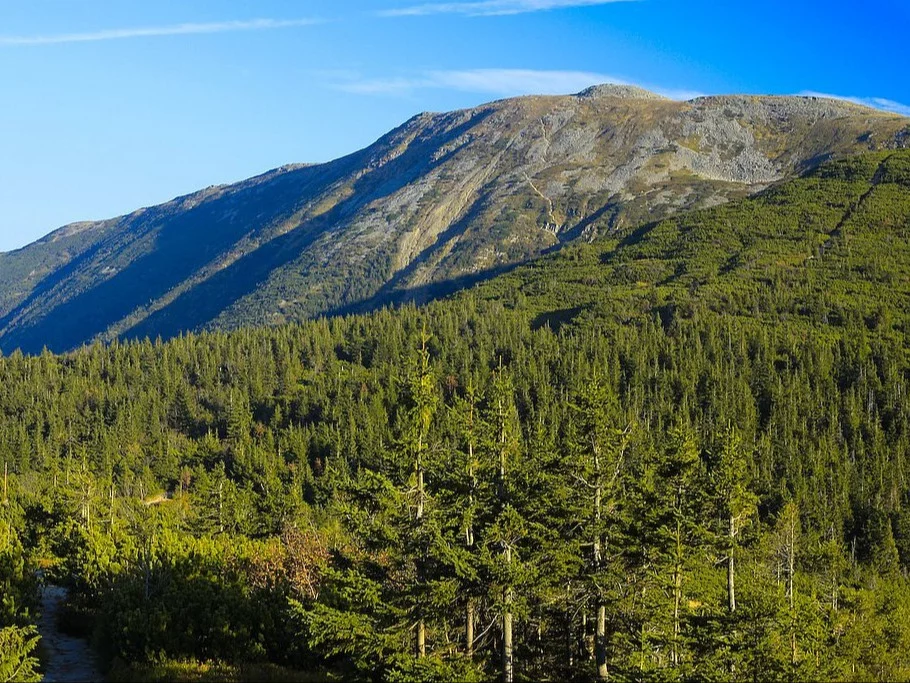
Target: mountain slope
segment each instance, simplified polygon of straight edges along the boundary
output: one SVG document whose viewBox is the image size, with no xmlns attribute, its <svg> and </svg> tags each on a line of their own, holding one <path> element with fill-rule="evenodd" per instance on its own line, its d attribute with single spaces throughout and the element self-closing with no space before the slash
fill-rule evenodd
<svg viewBox="0 0 910 683">
<path fill-rule="evenodd" d="M 436 295 L 575 240 L 617 234 L 650 219 L 747 195 L 832 157 L 905 145 L 910 137 L 907 119 L 832 100 L 776 97 L 708 97 L 686 102 L 669 101 L 636 89 L 600 86 L 571 97 L 524 97 L 451 113 L 419 115 L 364 150 L 327 164 L 285 167 L 235 185 L 212 188 L 113 220 L 69 226 L 20 251 L 0 255 L 0 350 L 65 350 L 99 337 L 174 335 L 184 330 L 280 323 L 336 310 L 371 306 L 402 297 Z"/>
<path fill-rule="evenodd" d="M 647 224 L 625 236 L 570 246 L 554 255 L 530 262 L 458 296 L 504 306 L 526 317 L 532 326 L 581 328 L 601 322 L 639 323 L 657 319 L 666 327 L 681 319 L 736 316 L 745 324 L 772 329 L 792 325 L 818 328 L 865 326 L 885 336 L 892 328 L 910 334 L 910 150 L 866 154 L 825 164 L 803 177 L 784 182 L 756 196 Z"/>
</svg>

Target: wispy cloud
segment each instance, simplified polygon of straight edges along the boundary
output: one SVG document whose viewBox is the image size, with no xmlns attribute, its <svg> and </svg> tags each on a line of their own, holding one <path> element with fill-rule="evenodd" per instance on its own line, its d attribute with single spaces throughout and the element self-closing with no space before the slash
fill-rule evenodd
<svg viewBox="0 0 910 683">
<path fill-rule="evenodd" d="M 316 19 L 254 19 L 254 20 L 201 23 L 185 23 L 166 26 L 142 27 L 100 30 L 88 32 L 46 35 L 18 36 L 0 36 L 0 46 L 16 46 L 47 45 L 128 39 L 132 38 L 224 33 L 229 32 L 266 30 L 306 26 L 322 23 Z"/>
<path fill-rule="evenodd" d="M 495 16 L 510 15 L 567 8 L 603 5 L 619 2 L 629 2 L 638 0 L 474 0 L 462 2 L 425 3 L 402 8 L 385 10 L 378 13 L 382 16 L 420 16 L 440 14 L 458 14 L 470 16 Z"/>
<path fill-rule="evenodd" d="M 847 101 L 855 104 L 891 112 L 906 116 L 910 116 L 910 105 L 903 104 L 889 99 L 878 97 L 868 97 L 846 96 L 836 95 L 811 91 L 803 91 L 798 94 L 804 96 L 829 98 Z"/>
<path fill-rule="evenodd" d="M 694 91 L 631 83 L 627 80 L 603 73 L 581 71 L 486 68 L 482 69 L 425 71 L 413 76 L 385 78 L 357 78 L 351 73 L 333 83 L 333 87 L 343 91 L 361 94 L 404 96 L 423 89 L 445 89 L 506 97 L 533 94 L 565 94 L 578 92 L 593 85 L 608 83 L 620 85 L 635 85 L 672 99 L 690 99 L 703 94 Z"/>
</svg>

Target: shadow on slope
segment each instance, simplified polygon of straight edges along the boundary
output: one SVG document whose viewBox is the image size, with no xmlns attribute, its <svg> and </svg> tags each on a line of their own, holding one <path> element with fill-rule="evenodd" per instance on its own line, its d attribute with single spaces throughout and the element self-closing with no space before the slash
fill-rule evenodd
<svg viewBox="0 0 910 683">
<path fill-rule="evenodd" d="M 157 299 L 227 250 L 255 227 L 269 225 L 294 211 L 304 189 L 317 190 L 335 181 L 349 164 L 348 159 L 323 167 L 308 167 L 288 172 L 266 185 L 244 188 L 206 202 L 152 226 L 140 236 L 154 239 L 153 250 L 137 257 L 112 277 L 55 305 L 53 300 L 39 319 L 5 334 L 1 345 L 4 353 L 17 347 L 26 352 L 37 352 L 44 346 L 55 351 L 67 350 L 90 340 L 140 307 Z M 122 246 L 121 253 L 136 247 L 137 239 L 128 239 Z M 58 284 L 74 284 L 61 280 Z"/>
<path fill-rule="evenodd" d="M 134 325 L 122 334 L 123 338 L 172 337 L 184 331 L 202 329 L 211 323 L 223 312 L 239 301 L 253 294 L 276 273 L 300 260 L 319 238 L 340 226 L 370 203 L 394 194 L 423 174 L 428 167 L 444 163 L 446 154 L 433 161 L 434 153 L 482 121 L 490 112 L 481 112 L 470 119 L 446 131 L 445 135 L 437 135 L 410 143 L 403 153 L 354 181 L 351 194 L 325 213 L 304 222 L 289 232 L 273 239 L 176 297 L 173 301 Z M 406 124 L 362 153 L 366 158 L 391 137 L 399 134 Z M 444 239 L 467 227 L 460 222 L 445 231 Z M 382 293 L 369 298 L 385 301 L 386 288 L 377 283 Z M 313 310 L 311 315 L 322 314 L 324 310 Z M 425 259 L 432 248 L 420 255 Z M 339 305 L 337 299 L 328 305 Z"/>
</svg>

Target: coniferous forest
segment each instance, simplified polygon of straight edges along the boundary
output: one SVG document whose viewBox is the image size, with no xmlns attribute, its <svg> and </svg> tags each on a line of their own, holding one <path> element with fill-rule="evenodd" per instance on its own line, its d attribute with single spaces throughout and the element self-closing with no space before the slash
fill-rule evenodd
<svg viewBox="0 0 910 683">
<path fill-rule="evenodd" d="M 910 154 L 900 151 L 834 163 L 747 200 L 670 219 L 564 250 L 443 301 L 286 326 L 87 346 L 70 354 L 12 355 L 0 359 L 0 464 L 5 471 L 0 509 L 0 680 L 38 679 L 36 618 L 39 580 L 68 588 L 67 627 L 88 637 L 113 676 L 136 680 L 176 676 L 180 666 L 211 666 L 218 677 L 242 677 L 245 670 L 273 680 L 909 680 L 910 664 Z"/>
</svg>

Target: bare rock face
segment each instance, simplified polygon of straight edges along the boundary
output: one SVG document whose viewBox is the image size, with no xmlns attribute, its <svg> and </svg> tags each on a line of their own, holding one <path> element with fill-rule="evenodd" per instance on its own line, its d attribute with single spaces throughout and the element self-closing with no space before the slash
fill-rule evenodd
<svg viewBox="0 0 910 683">
<path fill-rule="evenodd" d="M 639 99 L 659 100 L 667 98 L 639 87 L 626 85 L 608 84 L 599 84 L 588 88 L 576 94 L 575 97 L 582 99 L 592 99 L 604 97 Z"/>
<path fill-rule="evenodd" d="M 407 297 L 420 299 L 443 293 L 574 240 L 614 234 L 677 211 L 710 206 L 757 191 L 833 157 L 908 144 L 910 119 L 834 100 L 802 97 L 721 96 L 677 102 L 631 86 L 600 85 L 566 97 L 523 97 L 443 114 L 421 113 L 365 149 L 327 164 L 286 166 L 235 185 L 212 188 L 110 221 L 69 226 L 20 251 L 0 255 L 0 349 L 64 350 L 99 337 L 174 335 L 186 330 L 281 323 L 320 314 L 362 308 Z"/>
</svg>

